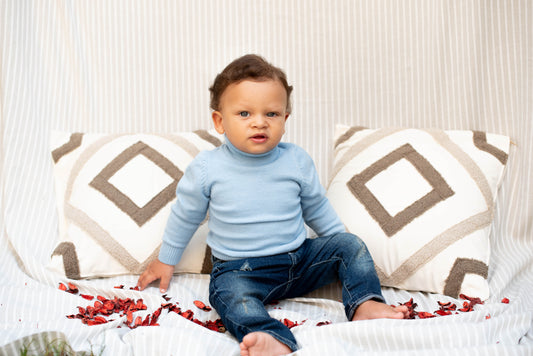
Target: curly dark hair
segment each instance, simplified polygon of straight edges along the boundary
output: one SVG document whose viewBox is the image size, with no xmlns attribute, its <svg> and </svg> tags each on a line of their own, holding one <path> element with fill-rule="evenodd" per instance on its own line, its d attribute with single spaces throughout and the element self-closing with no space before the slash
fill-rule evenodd
<svg viewBox="0 0 533 356">
<path fill-rule="evenodd" d="M 287 105 L 286 112 L 291 113 L 291 104 L 290 97 L 293 87 L 288 84 L 286 76 L 283 70 L 272 65 L 260 56 L 253 54 L 247 54 L 235 60 L 225 67 L 223 71 L 217 75 L 212 86 L 209 88 L 211 96 L 210 105 L 211 109 L 216 110 L 220 110 L 220 99 L 225 89 L 230 85 L 245 80 L 265 81 L 266 80 L 279 80 L 285 89 L 287 94 Z"/>
</svg>

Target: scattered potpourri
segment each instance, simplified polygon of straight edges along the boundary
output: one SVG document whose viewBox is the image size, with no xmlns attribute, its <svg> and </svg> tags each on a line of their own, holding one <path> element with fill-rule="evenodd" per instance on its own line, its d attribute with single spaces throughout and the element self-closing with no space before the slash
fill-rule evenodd
<svg viewBox="0 0 533 356">
<path fill-rule="evenodd" d="M 102 296 L 97 296 L 93 305 L 89 305 L 85 307 L 78 306 L 78 313 L 66 316 L 70 319 L 80 319 L 85 325 L 98 325 L 107 323 L 114 320 L 105 318 L 118 313 L 119 318 L 126 316 L 126 320 L 123 324 L 132 329 L 141 326 L 158 326 L 157 320 L 165 308 L 169 312 L 174 312 L 183 317 L 197 324 L 218 332 L 225 332 L 225 328 L 220 318 L 214 321 L 209 320 L 204 322 L 194 317 L 194 312 L 191 310 L 182 311 L 178 303 L 164 303 L 156 310 L 151 314 L 147 314 L 144 319 L 140 316 L 134 317 L 134 313 L 141 310 L 146 310 L 147 308 L 142 299 L 120 298 L 108 299 Z M 67 285 L 60 283 L 58 289 L 77 295 L 79 291 L 77 287 L 71 283 Z M 210 307 L 199 301 L 194 301 L 194 304 L 199 308 L 205 311 L 211 311 Z M 83 298 L 87 300 L 92 300 L 96 297 L 85 294 L 78 294 Z M 164 294 L 163 298 L 168 302 L 171 298 Z M 124 289 L 124 285 L 115 286 L 116 289 Z M 139 290 L 138 287 L 133 287 L 129 290 Z"/>
<path fill-rule="evenodd" d="M 290 320 L 286 318 L 282 319 L 284 320 L 280 320 L 282 323 L 290 329 L 291 329 L 294 327 L 302 325 L 308 320 L 306 319 L 300 322 L 295 322 Z M 332 322 L 330 321 L 324 321 L 316 323 L 316 326 L 323 326 L 332 324 Z"/>
<path fill-rule="evenodd" d="M 148 309 L 142 299 L 120 298 L 108 299 L 102 296 L 97 296 L 94 304 L 84 307 L 78 306 L 78 313 L 65 316 L 70 319 L 80 319 L 85 325 L 98 325 L 107 323 L 114 320 L 104 318 L 116 314 L 120 317 L 126 316 L 125 325 L 132 329 L 141 326 L 158 326 L 157 320 L 164 309 L 173 312 L 197 324 L 214 331 L 224 333 L 226 330 L 220 318 L 213 321 L 209 320 L 204 322 L 194 317 L 194 312 L 189 309 L 183 312 L 178 304 L 169 302 L 172 298 L 164 294 L 163 298 L 168 303 L 164 303 L 151 314 L 147 314 L 144 319 L 140 316 L 134 317 L 133 312 Z M 408 306 L 409 315 L 406 319 L 424 319 L 473 311 L 475 305 L 484 303 L 478 298 L 473 298 L 462 294 L 458 297 L 464 300 L 462 308 L 451 302 L 442 302 L 438 301 L 439 309 L 432 313 L 423 311 L 416 311 L 418 304 L 411 298 L 408 302 L 398 304 Z M 77 295 L 79 291 L 78 287 L 71 283 L 59 283 L 59 289 L 66 292 Z M 295 322 L 285 318 L 281 322 L 290 329 L 303 324 L 307 321 Z M 198 309 L 208 312 L 213 308 L 196 299 L 193 303 Z M 95 296 L 79 293 L 81 297 L 92 302 Z M 317 326 L 331 325 L 331 321 L 324 321 L 316 324 Z M 511 301 L 507 298 L 502 298 L 501 303 L 507 304 Z M 120 285 L 113 288 L 124 289 L 124 285 Z M 128 289 L 139 291 L 138 286 Z M 485 318 L 490 320 L 490 314 Z M 270 304 L 276 305 L 277 301 Z"/>
<path fill-rule="evenodd" d="M 408 302 L 398 304 L 407 306 L 409 313 L 407 319 L 420 319 L 433 318 L 439 316 L 443 316 L 455 314 L 459 314 L 459 312 L 470 312 L 474 310 L 474 306 L 478 304 L 484 304 L 480 298 L 475 298 L 460 294 L 459 298 L 464 300 L 462 308 L 458 308 L 457 304 L 450 302 L 442 302 L 438 301 L 439 308 L 432 313 L 423 311 L 417 311 L 415 310 L 418 305 L 414 301 L 412 297 Z M 501 302 L 506 304 L 510 303 L 508 298 L 503 298 Z M 490 320 L 490 314 L 485 318 Z"/>
<path fill-rule="evenodd" d="M 67 285 L 63 284 L 64 283 L 59 283 L 59 289 L 70 293 L 73 294 L 77 294 L 79 291 L 78 287 L 71 283 L 67 283 Z"/>
</svg>

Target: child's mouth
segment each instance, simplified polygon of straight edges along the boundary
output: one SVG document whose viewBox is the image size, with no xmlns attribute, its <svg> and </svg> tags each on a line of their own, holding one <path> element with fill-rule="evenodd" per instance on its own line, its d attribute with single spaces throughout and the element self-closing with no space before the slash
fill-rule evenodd
<svg viewBox="0 0 533 356">
<path fill-rule="evenodd" d="M 251 140 L 256 143 L 262 143 L 266 141 L 268 137 L 266 135 L 262 134 L 258 134 L 251 137 Z"/>
</svg>

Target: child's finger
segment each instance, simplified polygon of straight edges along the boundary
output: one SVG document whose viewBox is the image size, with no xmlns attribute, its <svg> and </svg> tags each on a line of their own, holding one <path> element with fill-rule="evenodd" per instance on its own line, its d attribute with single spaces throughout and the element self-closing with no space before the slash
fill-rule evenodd
<svg viewBox="0 0 533 356">
<path fill-rule="evenodd" d="M 149 284 L 157 278 L 154 278 L 152 274 L 147 271 L 145 271 L 139 278 L 137 284 L 140 290 L 144 290 L 148 284 Z"/>
<path fill-rule="evenodd" d="M 166 275 L 162 275 L 160 279 L 160 285 L 159 283 L 160 292 L 162 293 L 166 293 L 167 290 L 170 283 L 171 275 L 170 276 Z"/>
</svg>

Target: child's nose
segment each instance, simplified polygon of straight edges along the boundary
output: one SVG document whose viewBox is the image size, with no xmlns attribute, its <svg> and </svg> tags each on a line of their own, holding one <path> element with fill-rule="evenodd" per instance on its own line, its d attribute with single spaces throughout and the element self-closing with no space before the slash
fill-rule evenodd
<svg viewBox="0 0 533 356">
<path fill-rule="evenodd" d="M 258 115 L 254 117 L 253 124 L 256 127 L 266 127 L 268 122 L 268 120 L 265 116 L 261 115 Z"/>
</svg>

